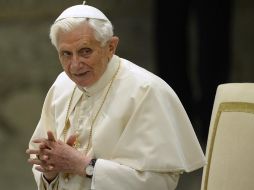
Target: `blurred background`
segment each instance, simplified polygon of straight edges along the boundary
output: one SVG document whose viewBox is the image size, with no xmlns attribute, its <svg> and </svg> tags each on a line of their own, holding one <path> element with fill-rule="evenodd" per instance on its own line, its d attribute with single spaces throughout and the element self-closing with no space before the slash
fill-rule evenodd
<svg viewBox="0 0 254 190">
<path fill-rule="evenodd" d="M 109 0 L 105 1 L 91 0 L 86 2 L 101 9 L 112 22 L 115 28 L 115 34 L 121 38 L 117 52 L 118 55 L 135 63 L 162 77 L 176 92 L 183 103 L 190 118 L 204 151 L 209 127 L 209 121 L 217 85 L 221 83 L 232 82 L 254 82 L 254 28 L 253 24 L 254 18 L 254 1 L 250 0 L 204 0 L 168 2 L 160 0 Z M 61 70 L 56 51 L 49 41 L 48 35 L 50 26 L 58 15 L 66 8 L 72 5 L 82 3 L 82 1 L 72 0 L 45 0 L 41 1 L 27 0 L 0 0 L 0 58 L 1 62 L 0 77 L 0 146 L 1 150 L 0 159 L 0 189 L 8 189 L 31 190 L 36 189 L 30 166 L 27 162 L 27 156 L 25 152 L 30 138 L 39 119 L 43 101 L 48 89 Z M 196 190 L 200 189 L 202 169 L 184 175 L 180 180 L 177 190 Z"/>
</svg>

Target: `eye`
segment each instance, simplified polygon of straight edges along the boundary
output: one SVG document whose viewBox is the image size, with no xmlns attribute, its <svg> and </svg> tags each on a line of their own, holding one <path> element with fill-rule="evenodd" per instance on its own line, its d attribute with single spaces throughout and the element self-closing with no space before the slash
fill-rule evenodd
<svg viewBox="0 0 254 190">
<path fill-rule="evenodd" d="M 60 53 L 61 57 L 67 57 L 71 56 L 71 52 L 67 51 L 63 51 Z"/>
<path fill-rule="evenodd" d="M 90 48 L 83 48 L 79 50 L 79 54 L 83 57 L 87 57 L 88 56 L 92 53 L 92 49 Z"/>
</svg>

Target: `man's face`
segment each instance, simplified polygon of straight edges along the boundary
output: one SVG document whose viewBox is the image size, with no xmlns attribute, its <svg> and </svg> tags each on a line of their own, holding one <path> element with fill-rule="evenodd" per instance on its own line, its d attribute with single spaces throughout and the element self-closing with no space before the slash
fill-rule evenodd
<svg viewBox="0 0 254 190">
<path fill-rule="evenodd" d="M 105 70 L 107 66 L 108 61 L 112 55 L 112 51 L 110 51 L 110 41 L 106 46 L 102 47 L 100 46 L 100 42 L 95 39 L 93 34 L 93 30 L 91 29 L 89 25 L 85 24 L 85 25 L 80 26 L 69 32 L 59 32 L 57 48 L 61 64 L 64 70 L 71 80 L 75 82 L 78 86 L 86 87 L 90 86 L 96 82 L 101 77 Z"/>
</svg>

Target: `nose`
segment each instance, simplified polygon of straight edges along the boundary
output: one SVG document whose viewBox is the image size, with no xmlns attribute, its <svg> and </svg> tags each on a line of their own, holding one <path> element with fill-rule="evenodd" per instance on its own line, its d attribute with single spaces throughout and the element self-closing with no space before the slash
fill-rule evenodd
<svg viewBox="0 0 254 190">
<path fill-rule="evenodd" d="M 72 57 L 71 62 L 71 66 L 75 68 L 80 68 L 82 65 L 80 61 L 80 60 L 79 56 L 74 54 Z"/>
</svg>

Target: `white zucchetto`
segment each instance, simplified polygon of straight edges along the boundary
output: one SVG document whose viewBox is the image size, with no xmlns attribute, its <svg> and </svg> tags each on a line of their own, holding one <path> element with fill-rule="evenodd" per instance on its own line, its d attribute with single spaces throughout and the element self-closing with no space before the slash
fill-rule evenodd
<svg viewBox="0 0 254 190">
<path fill-rule="evenodd" d="M 59 21 L 60 20 L 68 18 L 92 18 L 104 20 L 109 21 L 107 17 L 98 9 L 94 7 L 86 5 L 74 5 L 76 6 L 72 6 L 64 10 L 60 15 L 55 21 L 55 23 Z"/>
</svg>

